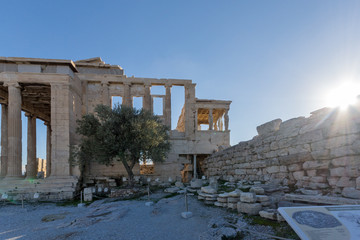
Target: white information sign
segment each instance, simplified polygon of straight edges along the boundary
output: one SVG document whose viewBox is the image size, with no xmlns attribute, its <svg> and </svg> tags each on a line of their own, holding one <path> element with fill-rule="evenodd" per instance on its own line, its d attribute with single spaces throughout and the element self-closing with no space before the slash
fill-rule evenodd
<svg viewBox="0 0 360 240">
<path fill-rule="evenodd" d="M 345 205 L 337 206 L 331 205 L 333 206 L 322 206 L 300 207 L 280 207 L 278 210 L 280 213 L 302 240 L 360 240 L 360 205 Z"/>
</svg>

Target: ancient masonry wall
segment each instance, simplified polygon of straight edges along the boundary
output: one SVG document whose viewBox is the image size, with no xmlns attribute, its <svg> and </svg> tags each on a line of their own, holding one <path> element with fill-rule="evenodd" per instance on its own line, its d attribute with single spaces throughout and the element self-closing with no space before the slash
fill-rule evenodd
<svg viewBox="0 0 360 240">
<path fill-rule="evenodd" d="M 360 103 L 346 111 L 325 108 L 312 112 L 310 118 L 301 117 L 282 122 L 280 118 L 257 127 L 258 135 L 249 141 L 243 142 L 212 155 L 205 160 L 206 173 L 208 177 L 220 177 L 226 180 L 258 180 L 268 182 L 276 180 L 286 185 L 294 184 L 298 188 L 302 188 L 320 190 L 324 193 L 335 194 L 347 192 L 356 193 L 360 193 L 360 179 L 359 175 L 360 159 Z"/>
</svg>

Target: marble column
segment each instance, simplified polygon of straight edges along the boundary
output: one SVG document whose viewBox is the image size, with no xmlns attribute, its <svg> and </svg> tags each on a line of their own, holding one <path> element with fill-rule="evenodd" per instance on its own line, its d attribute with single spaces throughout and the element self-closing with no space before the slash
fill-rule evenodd
<svg viewBox="0 0 360 240">
<path fill-rule="evenodd" d="M 131 84 L 126 82 L 124 84 L 124 90 L 123 105 L 125 106 L 132 107 L 133 105 L 131 93 Z"/>
<path fill-rule="evenodd" d="M 164 111 L 165 119 L 165 125 L 169 127 L 171 130 L 171 84 L 166 84 L 165 86 L 166 90 L 165 101 L 165 107 Z"/>
<path fill-rule="evenodd" d="M 49 177 L 51 174 L 51 126 L 49 122 L 48 122 L 43 123 L 47 126 L 47 130 L 46 147 L 46 177 Z"/>
<path fill-rule="evenodd" d="M 152 111 L 151 104 L 151 93 L 150 91 L 151 85 L 146 83 L 144 85 L 144 92 L 143 105 L 143 109 L 145 110 Z"/>
<path fill-rule="evenodd" d="M 36 118 L 34 115 L 27 113 L 26 116 L 28 117 L 28 121 L 27 142 L 27 173 L 26 178 L 31 179 L 32 179 L 36 178 L 37 174 L 37 170 L 36 151 Z"/>
<path fill-rule="evenodd" d="M 18 178 L 22 177 L 22 135 L 21 112 L 21 106 L 22 102 L 21 95 L 21 89 L 20 85 L 16 82 L 7 83 L 8 89 L 8 168 L 6 178 Z"/>
<path fill-rule="evenodd" d="M 7 105 L 3 104 L 2 103 L 1 122 L 1 168 L 0 177 L 4 177 L 6 176 L 8 165 L 7 167 L 8 157 L 8 109 Z"/>
<path fill-rule="evenodd" d="M 103 105 L 110 106 L 110 102 L 109 89 L 109 83 L 107 82 L 103 82 L 101 83 L 102 87 L 102 103 Z"/>
<path fill-rule="evenodd" d="M 208 118 L 209 122 L 209 130 L 213 130 L 213 109 L 209 109 L 209 120 Z"/>
</svg>

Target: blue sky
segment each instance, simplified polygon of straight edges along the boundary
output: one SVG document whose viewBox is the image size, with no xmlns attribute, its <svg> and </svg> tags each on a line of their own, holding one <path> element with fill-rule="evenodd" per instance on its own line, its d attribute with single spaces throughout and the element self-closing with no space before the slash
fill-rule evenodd
<svg viewBox="0 0 360 240">
<path fill-rule="evenodd" d="M 345 81 L 360 81 L 360 1 L 335 1 L 331 0 L 305 1 L 210 1 L 168 1 L 135 1 L 7 1 L 0 6 L 0 56 L 32 57 L 76 60 L 100 56 L 105 62 L 122 66 L 128 76 L 191 79 L 197 84 L 196 93 L 197 98 L 232 100 L 230 115 L 231 145 L 250 139 L 256 135 L 256 126 L 277 118 L 284 120 L 300 116 L 307 116 L 312 111 L 326 106 L 325 96 L 330 90 Z M 39 140 L 37 156 L 44 157 L 45 144 Z M 45 137 L 45 129 L 39 125 L 38 130 Z"/>
</svg>

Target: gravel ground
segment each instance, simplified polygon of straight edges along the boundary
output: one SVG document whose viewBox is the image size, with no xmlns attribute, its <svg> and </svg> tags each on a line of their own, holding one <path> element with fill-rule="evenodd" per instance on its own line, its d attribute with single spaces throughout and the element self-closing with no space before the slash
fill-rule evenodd
<svg viewBox="0 0 360 240">
<path fill-rule="evenodd" d="M 237 215 L 220 208 L 208 207 L 194 197 L 189 197 L 189 209 L 193 214 L 193 218 L 185 219 L 181 218 L 181 212 L 185 211 L 184 196 L 180 195 L 170 198 L 163 198 L 151 207 L 145 206 L 146 199 L 122 201 L 116 201 L 110 199 L 95 201 L 89 206 L 80 208 L 71 206 L 61 207 L 51 203 L 36 205 L 26 204 L 23 209 L 18 205 L 0 205 L 0 239 L 45 239 L 49 240 L 74 239 L 98 240 L 103 239 L 154 239 L 158 240 L 167 239 L 175 240 L 180 239 L 221 239 L 222 233 L 232 234 L 235 230 L 225 225 L 230 221 L 239 221 Z M 271 228 L 260 230 L 271 235 Z M 265 239 L 248 236 L 244 239 Z M 240 225 L 247 224 L 243 222 L 236 222 Z"/>
</svg>

